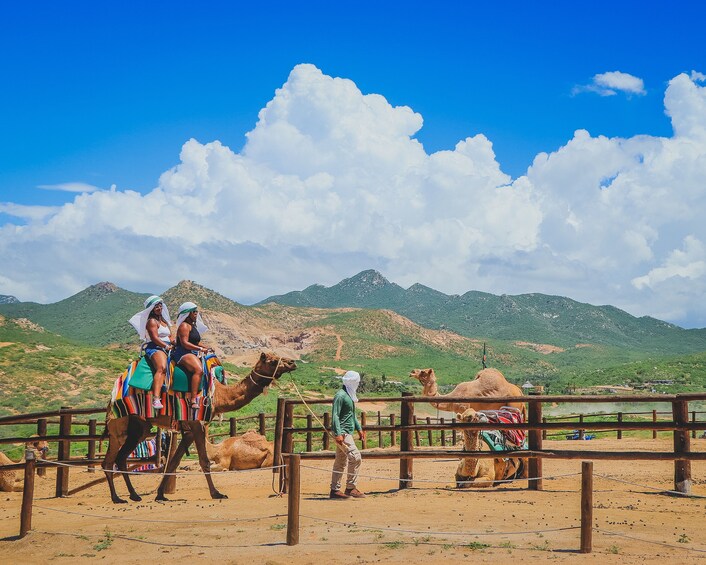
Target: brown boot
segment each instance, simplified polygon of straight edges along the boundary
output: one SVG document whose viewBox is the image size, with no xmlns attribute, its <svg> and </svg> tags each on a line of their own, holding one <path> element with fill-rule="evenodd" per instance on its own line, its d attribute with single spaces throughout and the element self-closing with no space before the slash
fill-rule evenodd
<svg viewBox="0 0 706 565">
<path fill-rule="evenodd" d="M 339 500 L 346 499 L 350 498 L 350 495 L 346 493 L 346 494 L 339 490 L 340 491 L 331 490 L 330 493 L 329 498 L 332 499 Z"/>
<path fill-rule="evenodd" d="M 350 497 L 357 498 L 365 498 L 366 496 L 365 494 L 356 488 L 351 488 L 353 489 L 346 489 L 345 494 L 346 495 Z"/>
</svg>

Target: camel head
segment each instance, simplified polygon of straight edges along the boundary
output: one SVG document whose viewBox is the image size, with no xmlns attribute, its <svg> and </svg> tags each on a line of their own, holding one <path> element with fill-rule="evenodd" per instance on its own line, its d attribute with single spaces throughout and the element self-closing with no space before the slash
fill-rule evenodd
<svg viewBox="0 0 706 565">
<path fill-rule="evenodd" d="M 294 371 L 297 367 L 295 361 L 287 358 L 277 356 L 270 353 L 262 352 L 253 369 L 256 376 L 254 380 L 257 384 L 262 386 L 263 388 L 270 384 L 275 380 L 279 379 L 283 374 Z"/>
<path fill-rule="evenodd" d="M 430 383 L 435 383 L 436 379 L 434 371 L 431 367 L 426 369 L 415 369 L 410 372 L 409 376 L 416 379 L 424 386 Z"/>
<path fill-rule="evenodd" d="M 476 423 L 480 421 L 480 418 L 477 411 L 471 408 L 470 408 L 461 413 L 457 413 L 456 416 L 457 420 L 461 422 L 472 423 Z"/>
<path fill-rule="evenodd" d="M 31 449 L 35 451 L 38 459 L 46 459 L 47 454 L 49 449 L 48 442 L 43 440 L 35 440 L 31 441 L 27 441 L 25 445 L 27 449 Z"/>
</svg>

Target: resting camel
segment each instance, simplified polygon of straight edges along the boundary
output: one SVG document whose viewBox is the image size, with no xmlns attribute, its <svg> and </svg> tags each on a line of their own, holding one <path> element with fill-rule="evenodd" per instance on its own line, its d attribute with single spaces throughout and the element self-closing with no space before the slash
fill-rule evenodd
<svg viewBox="0 0 706 565">
<path fill-rule="evenodd" d="M 117 494 L 114 483 L 113 465 L 115 462 L 125 480 L 132 501 L 141 501 L 140 497 L 132 485 L 127 470 L 127 458 L 137 445 L 147 437 L 153 425 L 170 430 L 172 422 L 169 417 L 159 417 L 147 419 L 132 415 L 114 419 L 109 405 L 106 423 L 106 430 L 109 436 L 109 443 L 103 464 L 113 503 L 126 503 Z M 271 384 L 285 373 L 296 370 L 296 363 L 292 360 L 263 352 L 249 375 L 234 385 L 223 385 L 217 382 L 213 402 L 213 415 L 240 409 L 262 393 Z M 178 446 L 171 452 L 165 473 L 174 473 L 192 441 L 196 445 L 200 465 L 206 477 L 211 497 L 215 499 L 228 498 L 216 489 L 210 474 L 210 465 L 206 448 L 206 423 L 197 421 L 181 421 L 182 439 Z M 156 500 L 166 502 L 165 489 L 170 477 L 165 474 L 158 489 Z"/>
<path fill-rule="evenodd" d="M 457 488 L 472 487 L 485 488 L 494 486 L 495 482 L 515 478 L 527 478 L 527 459 L 517 458 L 475 458 L 467 457 L 460 460 L 455 476 Z M 463 429 L 464 451 L 482 451 L 483 442 L 480 436 L 480 430 Z M 472 409 L 468 409 L 462 414 L 457 414 L 457 421 L 471 423 L 478 423 L 482 421 L 479 413 Z"/>
<path fill-rule="evenodd" d="M 17 470 L 0 470 L 0 492 L 18 492 L 23 490 L 21 483 L 22 479 Z M 45 441 L 30 441 L 26 443 L 26 448 L 35 450 L 37 459 L 45 459 L 49 444 Z M 5 465 L 11 465 L 16 463 L 0 451 L 0 466 Z M 25 463 L 24 456 L 17 463 Z"/>
<path fill-rule="evenodd" d="M 228 438 L 218 444 L 212 444 L 207 438 L 206 449 L 209 459 L 212 463 L 211 467 L 212 471 L 225 470 L 239 470 L 254 469 L 272 466 L 274 455 L 274 443 L 266 439 L 266 437 L 251 429 L 240 436 Z"/>
<path fill-rule="evenodd" d="M 416 369 L 410 372 L 410 377 L 417 379 L 423 386 L 423 396 L 439 396 L 447 401 L 430 404 L 437 409 L 450 412 L 461 413 L 470 408 L 477 410 L 485 410 L 498 409 L 504 406 L 511 406 L 522 411 L 524 419 L 526 420 L 526 409 L 523 402 L 504 402 L 488 403 L 466 402 L 453 402 L 453 397 L 520 397 L 524 394 L 519 387 L 507 381 L 499 370 L 492 368 L 483 369 L 477 373 L 474 380 L 460 383 L 447 395 L 439 395 L 436 378 L 433 368 L 426 369 Z"/>
</svg>

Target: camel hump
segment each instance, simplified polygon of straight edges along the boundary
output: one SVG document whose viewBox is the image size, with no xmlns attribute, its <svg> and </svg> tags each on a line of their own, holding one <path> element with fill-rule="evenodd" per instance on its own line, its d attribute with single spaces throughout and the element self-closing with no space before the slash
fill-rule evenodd
<svg viewBox="0 0 706 565">
<path fill-rule="evenodd" d="M 489 379 L 500 379 L 506 382 L 506 379 L 502 373 L 502 372 L 497 369 L 493 368 L 486 368 L 481 370 L 477 373 L 475 378 L 478 379 L 488 380 Z"/>
</svg>

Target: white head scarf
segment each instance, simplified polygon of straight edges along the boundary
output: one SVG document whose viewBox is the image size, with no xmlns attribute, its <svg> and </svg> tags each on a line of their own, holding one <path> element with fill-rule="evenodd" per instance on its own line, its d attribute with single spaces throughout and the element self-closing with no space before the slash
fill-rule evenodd
<svg viewBox="0 0 706 565">
<path fill-rule="evenodd" d="M 171 326 L 171 321 L 167 307 L 162 298 L 157 295 L 153 295 L 146 299 L 144 303 L 145 309 L 139 312 L 132 317 L 129 322 L 136 330 L 142 340 L 147 341 L 149 338 L 146 331 L 146 327 L 149 316 L 152 311 L 157 304 L 162 304 L 162 316 L 169 326 Z"/>
<path fill-rule="evenodd" d="M 358 387 L 360 382 L 360 373 L 353 371 L 347 371 L 342 378 L 345 389 L 348 394 L 354 402 L 357 402 L 358 400 L 356 393 Z"/>
<path fill-rule="evenodd" d="M 192 312 L 198 309 L 197 305 L 192 302 L 184 302 L 179 308 L 177 323 L 177 329 L 181 324 L 188 316 Z M 201 336 L 208 331 L 208 327 L 203 323 L 200 312 L 197 315 L 196 324 L 196 328 Z"/>
</svg>

